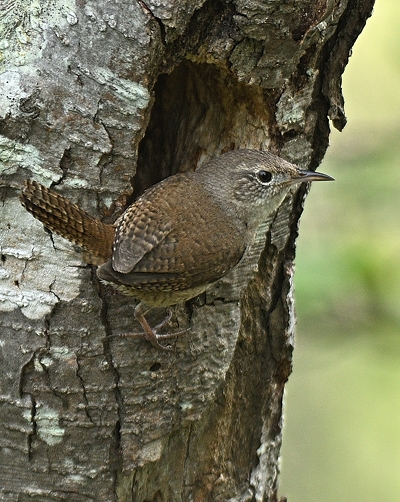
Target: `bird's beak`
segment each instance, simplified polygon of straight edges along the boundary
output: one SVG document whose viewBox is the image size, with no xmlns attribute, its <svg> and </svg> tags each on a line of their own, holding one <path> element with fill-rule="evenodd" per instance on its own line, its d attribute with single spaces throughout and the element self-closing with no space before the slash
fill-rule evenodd
<svg viewBox="0 0 400 502">
<path fill-rule="evenodd" d="M 322 181 L 334 181 L 334 178 L 326 174 L 322 173 L 304 170 L 298 169 L 297 174 L 289 180 L 289 184 L 302 183 L 300 182 Z"/>
</svg>

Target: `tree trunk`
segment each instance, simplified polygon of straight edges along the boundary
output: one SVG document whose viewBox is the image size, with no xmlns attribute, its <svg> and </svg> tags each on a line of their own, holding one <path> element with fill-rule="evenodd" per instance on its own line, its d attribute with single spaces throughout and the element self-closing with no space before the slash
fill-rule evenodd
<svg viewBox="0 0 400 502">
<path fill-rule="evenodd" d="M 175 309 L 172 328 L 190 326 L 189 332 L 175 341 L 173 354 L 158 352 L 143 340 L 109 336 L 134 330 L 132 300 L 99 285 L 93 267 L 85 266 L 74 246 L 49 233 L 20 206 L 18 196 L 24 179 L 31 177 L 58 190 L 96 216 L 111 223 L 142 190 L 172 174 L 192 169 L 226 150 L 244 147 L 269 150 L 304 168 L 316 168 L 328 147 L 329 119 L 340 130 L 345 124 L 340 81 L 350 50 L 372 10 L 373 0 L 234 0 L 176 0 L 127 2 L 54 0 L 42 2 L 3 0 L 0 45 L 2 52 L 0 80 L 1 239 L 0 296 L 1 319 L 0 450 L 0 500 L 77 501 L 277 501 L 283 387 L 290 373 L 295 319 L 293 307 L 293 263 L 298 222 L 307 188 L 292 192 L 275 215 L 260 229 L 256 243 L 237 268 L 203 295 Z M 150 323 L 157 323 L 166 313 L 157 308 Z"/>
</svg>

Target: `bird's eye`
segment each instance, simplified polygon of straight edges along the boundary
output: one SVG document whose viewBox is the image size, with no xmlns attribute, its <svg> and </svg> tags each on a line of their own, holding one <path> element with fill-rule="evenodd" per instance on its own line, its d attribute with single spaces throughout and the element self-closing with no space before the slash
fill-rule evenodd
<svg viewBox="0 0 400 502">
<path fill-rule="evenodd" d="M 258 172 L 258 176 L 259 180 L 263 183 L 267 183 L 271 181 L 272 177 L 272 175 L 270 172 L 263 170 L 262 170 Z"/>
</svg>

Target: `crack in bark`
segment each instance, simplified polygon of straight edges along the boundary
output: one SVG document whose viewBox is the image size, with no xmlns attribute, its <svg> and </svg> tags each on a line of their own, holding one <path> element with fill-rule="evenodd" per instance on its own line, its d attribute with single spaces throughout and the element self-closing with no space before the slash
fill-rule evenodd
<svg viewBox="0 0 400 502">
<path fill-rule="evenodd" d="M 190 424 L 188 430 L 186 442 L 187 446 L 186 447 L 186 452 L 184 460 L 183 472 L 184 474 L 182 477 L 182 484 L 181 493 L 184 494 L 185 492 L 185 488 L 187 487 L 186 483 L 188 478 L 188 467 L 189 463 L 190 453 L 189 454 L 190 448 L 191 438 L 193 430 L 193 424 Z"/>
<path fill-rule="evenodd" d="M 160 38 L 163 45 L 165 46 L 167 45 L 166 40 L 166 30 L 164 25 L 161 19 L 155 16 L 148 5 L 142 0 L 137 0 L 137 3 L 141 6 L 143 11 L 156 21 L 159 26 L 160 30 Z"/>
<path fill-rule="evenodd" d="M 55 278 L 49 286 L 49 292 L 55 296 L 60 303 L 61 299 L 59 295 L 54 291 L 52 289 L 54 285 L 55 284 L 57 279 Z"/>
<path fill-rule="evenodd" d="M 115 424 L 114 430 L 115 446 L 115 454 L 118 456 L 115 468 L 114 489 L 116 492 L 116 486 L 118 481 L 117 476 L 118 467 L 121 467 L 122 463 L 121 450 L 121 438 L 120 431 L 125 415 L 125 409 L 123 395 L 119 386 L 120 379 L 120 375 L 114 363 L 112 352 L 110 346 L 108 337 L 112 335 L 112 330 L 108 318 L 108 306 L 106 297 L 104 293 L 104 289 L 94 272 L 94 268 L 93 266 L 92 281 L 95 285 L 98 296 L 101 302 L 101 310 L 100 317 L 106 334 L 106 338 L 103 342 L 104 355 L 114 377 L 114 385 L 113 390 L 114 396 L 117 406 L 117 411 L 118 419 Z"/>
<path fill-rule="evenodd" d="M 76 355 L 76 360 L 77 368 L 76 375 L 80 383 L 82 391 L 82 393 L 85 405 L 85 415 L 94 426 L 97 425 L 91 416 L 88 408 L 89 406 L 89 401 L 87 395 L 85 383 L 83 378 L 81 374 L 81 366 L 80 359 L 78 355 Z"/>
<path fill-rule="evenodd" d="M 32 445 L 34 440 L 37 436 L 37 423 L 36 419 L 37 413 L 37 404 L 35 399 L 33 395 L 29 393 L 29 396 L 31 400 L 31 416 L 32 428 L 32 432 L 28 434 L 27 438 L 28 456 L 28 460 L 32 460 L 33 453 L 32 450 Z"/>
<path fill-rule="evenodd" d="M 24 384 L 25 375 L 28 367 L 33 365 L 38 351 L 34 351 L 29 360 L 22 366 L 20 374 L 19 385 L 19 394 L 21 398 L 27 396 L 30 400 L 31 405 L 30 408 L 30 420 L 32 424 L 32 430 L 27 434 L 27 440 L 28 460 L 32 460 L 32 445 L 33 441 L 37 436 L 37 423 L 35 418 L 36 416 L 36 401 L 34 395 L 31 393 L 25 392 L 23 388 Z"/>
</svg>

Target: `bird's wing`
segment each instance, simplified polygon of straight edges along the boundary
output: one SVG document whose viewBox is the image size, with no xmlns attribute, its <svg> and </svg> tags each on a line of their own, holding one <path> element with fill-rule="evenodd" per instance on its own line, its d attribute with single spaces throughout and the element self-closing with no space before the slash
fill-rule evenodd
<svg viewBox="0 0 400 502">
<path fill-rule="evenodd" d="M 171 230 L 171 223 L 161 214 L 156 214 L 151 204 L 144 200 L 138 199 L 124 214 L 117 227 L 113 248 L 112 265 L 115 271 L 126 274 L 130 272 L 140 260 L 162 242 Z"/>
<path fill-rule="evenodd" d="M 245 230 L 241 228 L 237 220 L 228 215 L 204 190 L 199 190 L 189 177 L 184 175 L 176 175 L 152 187 L 125 212 L 118 224 L 113 248 L 112 269 L 118 274 L 118 281 L 124 284 L 150 288 L 152 284 L 160 288 L 162 283 L 166 290 L 193 288 L 212 283 L 224 275 L 238 263 L 246 248 Z"/>
</svg>

